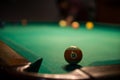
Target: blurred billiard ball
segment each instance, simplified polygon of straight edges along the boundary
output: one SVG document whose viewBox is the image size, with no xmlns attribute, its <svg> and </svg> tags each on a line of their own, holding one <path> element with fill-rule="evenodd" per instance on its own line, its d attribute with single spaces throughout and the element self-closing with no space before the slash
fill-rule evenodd
<svg viewBox="0 0 120 80">
<path fill-rule="evenodd" d="M 82 58 L 82 51 L 76 46 L 71 46 L 65 50 L 64 55 L 65 60 L 70 64 L 76 64 L 80 62 Z"/>
<path fill-rule="evenodd" d="M 59 24 L 61 27 L 66 27 L 67 26 L 67 22 L 65 20 L 61 20 L 60 19 Z"/>
<path fill-rule="evenodd" d="M 89 21 L 87 22 L 86 23 L 86 28 L 90 30 L 91 28 L 92 30 L 94 26 L 93 22 Z"/>
<path fill-rule="evenodd" d="M 74 29 L 75 29 L 79 28 L 80 24 L 78 22 L 74 21 L 75 22 L 71 22 L 73 23 L 71 24 Z"/>
</svg>

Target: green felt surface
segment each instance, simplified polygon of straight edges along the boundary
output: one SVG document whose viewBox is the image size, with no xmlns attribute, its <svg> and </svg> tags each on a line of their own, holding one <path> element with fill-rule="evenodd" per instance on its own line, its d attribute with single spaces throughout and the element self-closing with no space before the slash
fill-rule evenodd
<svg viewBox="0 0 120 80">
<path fill-rule="evenodd" d="M 79 62 L 77 67 L 91 66 L 106 65 L 116 64 L 120 64 L 120 26 L 117 25 L 117 27 L 114 25 L 108 25 L 104 24 L 100 25 L 101 24 L 95 24 L 94 29 L 90 30 L 88 30 L 86 29 L 84 24 L 78 29 L 74 29 L 70 27 L 62 28 L 58 25 L 53 23 L 52 24 L 42 23 L 43 24 L 39 23 L 35 24 L 28 24 L 27 26 L 23 26 L 19 24 L 15 24 L 15 25 L 12 24 L 6 25 L 4 29 L 0 29 L 0 40 L 4 41 L 6 43 L 21 55 L 28 59 L 29 61 L 33 62 L 37 60 L 39 58 L 43 58 L 43 61 L 39 71 L 41 73 L 51 73 L 49 74 L 58 73 L 66 73 L 70 71 L 65 68 L 68 67 L 68 63 L 65 61 L 64 57 L 64 53 L 65 49 L 72 45 L 78 46 L 82 51 L 83 53 L 83 58 L 81 62 L 80 63 Z"/>
</svg>

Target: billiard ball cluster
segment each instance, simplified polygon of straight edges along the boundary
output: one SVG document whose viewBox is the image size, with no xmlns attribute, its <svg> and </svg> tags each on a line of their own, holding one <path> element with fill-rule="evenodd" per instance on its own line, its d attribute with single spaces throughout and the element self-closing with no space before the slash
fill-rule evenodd
<svg viewBox="0 0 120 80">
<path fill-rule="evenodd" d="M 68 25 L 66 20 L 60 20 L 59 23 L 60 26 L 63 27 L 72 26 L 72 28 L 76 29 L 80 28 L 80 23 L 76 21 L 74 21 L 70 24 L 72 25 Z M 90 30 L 94 28 L 94 23 L 91 21 L 89 21 L 85 23 L 86 29 Z"/>
<path fill-rule="evenodd" d="M 74 46 L 71 46 L 65 50 L 64 55 L 65 60 L 70 64 L 76 64 L 80 62 L 82 58 L 82 52 L 78 47 Z"/>
</svg>

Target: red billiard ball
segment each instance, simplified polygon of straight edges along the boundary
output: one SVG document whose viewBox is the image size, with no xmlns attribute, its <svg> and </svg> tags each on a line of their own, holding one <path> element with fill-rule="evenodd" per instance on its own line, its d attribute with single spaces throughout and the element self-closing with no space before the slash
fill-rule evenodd
<svg viewBox="0 0 120 80">
<path fill-rule="evenodd" d="M 70 64 L 76 64 L 80 62 L 82 58 L 82 52 L 78 47 L 74 46 L 71 46 L 65 50 L 64 55 L 65 60 Z"/>
</svg>

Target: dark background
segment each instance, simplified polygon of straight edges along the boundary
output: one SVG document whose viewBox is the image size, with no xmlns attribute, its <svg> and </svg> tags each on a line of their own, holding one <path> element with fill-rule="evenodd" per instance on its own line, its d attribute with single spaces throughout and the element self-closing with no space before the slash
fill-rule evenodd
<svg viewBox="0 0 120 80">
<path fill-rule="evenodd" d="M 26 19 L 30 21 L 58 21 L 59 19 L 59 10 L 57 9 L 56 2 L 55 0 L 0 0 L 0 19 L 6 21 L 18 21 L 22 19 Z M 96 2 L 96 16 L 95 21 L 99 22 L 110 23 L 120 24 L 120 0 L 98 0 L 94 1 Z"/>
<path fill-rule="evenodd" d="M 96 0 L 97 8 L 97 13 L 96 20 L 100 22 L 111 23 L 120 24 L 120 0 Z"/>
<path fill-rule="evenodd" d="M 36 21 L 54 21 L 58 19 L 58 12 L 55 1 L 53 0 L 0 0 L 0 18 L 4 19 L 5 20 L 11 20 L 13 21 L 22 19 L 26 19 Z"/>
</svg>

